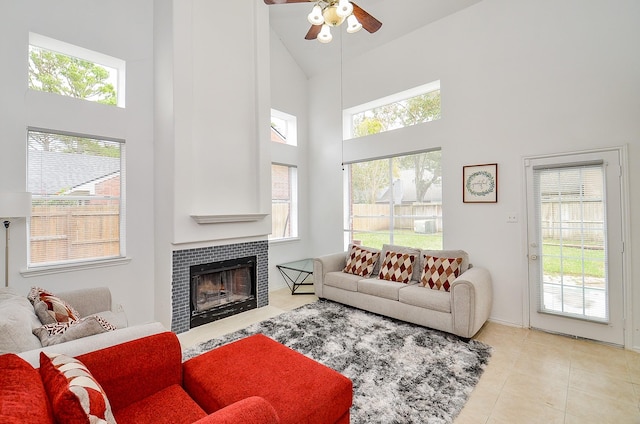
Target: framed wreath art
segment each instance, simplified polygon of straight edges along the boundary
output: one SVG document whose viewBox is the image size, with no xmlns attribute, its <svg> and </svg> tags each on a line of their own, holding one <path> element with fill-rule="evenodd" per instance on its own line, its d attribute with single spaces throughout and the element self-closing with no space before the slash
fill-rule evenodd
<svg viewBox="0 0 640 424">
<path fill-rule="evenodd" d="M 463 166 L 463 203 L 497 203 L 497 163 L 489 164 Z"/>
</svg>

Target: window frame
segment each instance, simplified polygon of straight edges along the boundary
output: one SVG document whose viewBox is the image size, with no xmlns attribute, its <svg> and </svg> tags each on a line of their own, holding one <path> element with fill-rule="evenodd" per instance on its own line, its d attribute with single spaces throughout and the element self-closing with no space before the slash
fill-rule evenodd
<svg viewBox="0 0 640 424">
<path fill-rule="evenodd" d="M 294 165 L 275 162 L 271 162 L 272 192 L 272 230 L 268 237 L 268 242 L 280 242 L 298 239 L 299 237 L 299 227 L 298 223 L 299 219 L 298 189 L 299 185 L 298 176 L 298 167 Z M 274 218 L 273 213 L 274 198 L 273 193 L 273 166 L 280 166 L 288 168 L 289 196 L 288 202 L 290 211 L 289 218 L 290 236 L 277 237 L 273 235 L 273 222 Z"/>
<path fill-rule="evenodd" d="M 114 69 L 117 73 L 115 84 L 116 96 L 116 106 L 120 108 L 125 108 L 125 103 L 126 95 L 125 91 L 126 83 L 126 63 L 124 60 L 95 51 L 45 36 L 37 33 L 29 32 L 29 48 L 34 47 L 91 62 L 101 66 Z M 90 99 L 81 99 L 87 101 L 96 102 Z"/>
<path fill-rule="evenodd" d="M 284 121 L 286 128 L 286 134 L 282 134 L 276 129 L 271 124 L 271 129 L 277 132 L 283 136 L 284 143 L 283 144 L 296 147 L 298 145 L 297 128 L 297 117 L 293 115 L 271 108 L 271 117 Z"/>
<path fill-rule="evenodd" d="M 349 244 L 354 242 L 353 234 L 385 234 L 385 231 L 366 231 L 353 228 L 353 219 L 359 217 L 352 213 L 353 200 L 352 179 L 352 166 L 354 165 L 384 160 L 389 161 L 389 175 L 390 181 L 393 181 L 393 161 L 401 158 L 438 151 L 442 153 L 442 148 L 436 148 L 415 152 L 401 153 L 388 156 L 345 163 L 345 169 L 343 181 L 344 206 L 343 213 L 343 219 L 344 247 L 347 248 Z M 426 215 L 396 215 L 394 206 L 398 205 L 402 206 L 402 202 L 398 204 L 394 202 L 395 191 L 391 188 L 394 184 L 390 182 L 387 186 L 387 191 L 392 193 L 389 202 L 381 202 L 381 204 L 388 207 L 389 212 L 385 215 L 381 215 L 369 216 L 369 218 L 380 219 L 388 219 L 389 230 L 388 231 L 388 240 L 382 244 L 405 244 L 394 240 L 394 235 L 399 228 L 395 224 L 395 219 L 409 219 L 413 220 L 414 228 L 415 233 L 415 221 L 422 218 L 430 220 L 435 220 L 435 233 L 426 233 L 426 226 L 424 234 L 437 234 L 440 242 L 440 246 L 411 246 L 411 247 L 435 249 L 443 250 L 444 242 L 443 235 L 444 233 L 442 207 L 443 203 L 442 192 L 440 196 L 439 208 L 436 202 L 432 203 L 439 210 L 440 216 Z M 440 175 L 439 187 L 442 191 L 442 175 Z M 366 246 L 379 248 L 380 246 L 363 243 Z M 442 157 L 440 157 L 440 167 L 442 163 Z M 365 216 L 360 216 L 360 218 L 368 218 Z M 413 202 L 414 205 L 421 202 Z"/>
<path fill-rule="evenodd" d="M 380 98 L 355 106 L 349 108 L 343 109 L 343 140 L 349 140 L 361 138 L 353 135 L 354 130 L 353 125 L 353 116 L 365 112 L 381 107 L 404 101 L 409 99 L 440 90 L 441 88 L 440 79 L 432 82 L 399 92 Z"/>
<path fill-rule="evenodd" d="M 29 146 L 30 132 L 38 132 L 55 135 L 94 139 L 98 141 L 110 142 L 119 144 L 120 152 L 119 163 L 120 193 L 117 199 L 119 203 L 118 207 L 119 239 L 119 255 L 74 259 L 52 262 L 32 263 L 31 258 L 31 220 L 27 219 L 27 269 L 20 272 L 26 276 L 47 274 L 53 272 L 61 272 L 73 269 L 91 268 L 131 261 L 126 255 L 126 140 L 116 138 L 48 129 L 29 126 L 27 130 L 27 181 L 29 176 Z M 49 199 L 61 199 L 80 200 L 83 196 L 53 197 L 49 195 L 40 195 L 32 192 L 32 209 L 34 200 Z M 91 200 L 114 200 L 113 196 L 86 197 Z"/>
</svg>

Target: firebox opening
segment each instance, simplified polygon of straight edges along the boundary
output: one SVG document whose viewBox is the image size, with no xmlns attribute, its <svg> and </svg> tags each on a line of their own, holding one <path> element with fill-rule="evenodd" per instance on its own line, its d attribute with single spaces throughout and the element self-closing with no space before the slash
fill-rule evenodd
<svg viewBox="0 0 640 424">
<path fill-rule="evenodd" d="M 247 257 L 191 266 L 190 271 L 190 307 L 191 313 L 190 328 L 192 328 L 252 309 L 257 308 L 256 289 L 256 256 Z"/>
</svg>

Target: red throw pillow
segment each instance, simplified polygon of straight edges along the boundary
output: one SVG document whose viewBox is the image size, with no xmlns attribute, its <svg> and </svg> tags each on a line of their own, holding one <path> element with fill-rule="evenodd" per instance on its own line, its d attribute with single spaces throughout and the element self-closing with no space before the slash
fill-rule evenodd
<svg viewBox="0 0 640 424">
<path fill-rule="evenodd" d="M 84 364 L 76 359 L 65 355 L 40 353 L 40 374 L 52 406 L 53 412 L 57 422 L 68 424 L 106 423 L 111 424 L 115 421 L 109 402 L 103 389 L 91 374 Z"/>
</svg>

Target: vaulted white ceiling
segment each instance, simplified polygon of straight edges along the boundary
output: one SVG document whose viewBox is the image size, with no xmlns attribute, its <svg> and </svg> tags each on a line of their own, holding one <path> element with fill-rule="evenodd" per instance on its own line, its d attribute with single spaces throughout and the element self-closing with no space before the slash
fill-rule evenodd
<svg viewBox="0 0 640 424">
<path fill-rule="evenodd" d="M 344 24 L 340 27 L 332 28 L 333 41 L 325 45 L 315 40 L 304 40 L 305 36 L 310 27 L 307 16 L 315 3 L 311 0 L 309 3 L 297 3 L 273 5 L 269 6 L 270 23 L 273 30 L 308 77 L 314 76 L 330 66 L 338 66 L 343 61 L 395 39 L 437 20 L 480 2 L 482 0 L 355 0 L 358 5 L 383 23 L 382 28 L 372 35 L 363 29 L 355 34 L 348 34 Z"/>
</svg>

